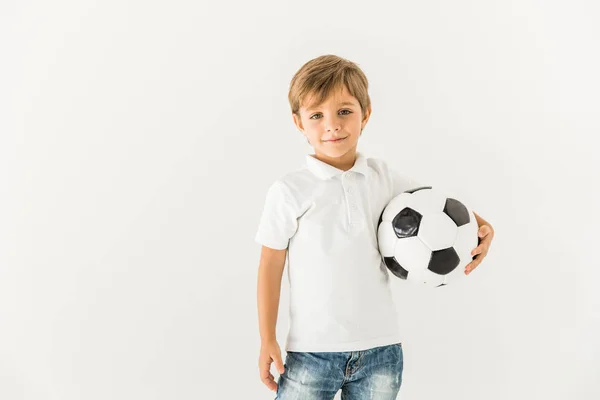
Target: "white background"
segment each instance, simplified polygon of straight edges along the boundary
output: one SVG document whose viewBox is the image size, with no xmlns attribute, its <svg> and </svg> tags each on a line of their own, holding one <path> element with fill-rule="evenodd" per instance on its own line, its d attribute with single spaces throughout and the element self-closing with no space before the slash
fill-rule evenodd
<svg viewBox="0 0 600 400">
<path fill-rule="evenodd" d="M 232 399 L 269 399 L 275 396 L 258 379 L 259 336 L 256 303 L 256 280 L 260 246 L 253 241 L 268 185 L 283 174 L 300 166 L 311 149 L 293 124 L 286 96 L 291 78 L 304 62 L 323 54 L 336 54 L 356 62 L 368 76 L 374 111 L 359 144 L 359 152 L 386 159 L 392 167 L 453 194 L 494 226 L 496 235 L 487 259 L 460 284 L 433 290 L 408 287 L 398 280 L 392 282 L 404 334 L 404 374 L 399 399 L 600 399 L 600 297 L 598 290 L 600 82 L 599 31 L 600 8 L 596 1 L 505 1 L 297 2 L 81 1 L 2 1 L 0 14 L 0 398 L 9 400 Z M 285 273 L 277 332 L 282 348 L 287 330 L 288 282 Z"/>
</svg>

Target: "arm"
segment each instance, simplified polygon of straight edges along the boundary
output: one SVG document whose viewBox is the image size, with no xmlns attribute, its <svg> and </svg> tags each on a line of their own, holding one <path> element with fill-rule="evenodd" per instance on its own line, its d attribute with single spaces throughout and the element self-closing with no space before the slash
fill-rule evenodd
<svg viewBox="0 0 600 400">
<path fill-rule="evenodd" d="M 263 245 L 260 258 L 258 276 L 258 288 L 257 292 L 258 308 L 259 325 L 261 341 L 266 342 L 276 339 L 276 324 L 278 313 L 282 276 L 285 264 L 285 260 L 287 249 L 277 250 Z"/>
<path fill-rule="evenodd" d="M 276 326 L 279 304 L 282 273 L 284 268 L 287 248 L 281 250 L 273 249 L 264 245 L 262 246 L 258 276 L 258 288 L 257 292 L 259 323 L 261 342 L 261 348 L 259 358 L 259 367 L 261 380 L 271 391 L 277 391 L 278 385 L 273 375 L 270 371 L 270 367 L 273 362 L 280 375 L 284 373 L 284 366 L 281 355 L 281 350 L 276 339 Z"/>
<path fill-rule="evenodd" d="M 278 386 L 270 370 L 270 365 L 274 362 L 276 368 L 280 374 L 284 374 L 285 369 L 281 356 L 281 351 L 276 339 L 276 324 L 279 306 L 281 283 L 289 242 L 294 235 L 298 226 L 298 218 L 299 214 L 294 197 L 290 192 L 288 187 L 277 180 L 269 189 L 266 197 L 265 204 L 256 235 L 255 240 L 262 245 L 258 275 L 257 299 L 261 347 L 259 359 L 260 376 L 262 381 L 269 389 L 276 391 Z"/>
</svg>

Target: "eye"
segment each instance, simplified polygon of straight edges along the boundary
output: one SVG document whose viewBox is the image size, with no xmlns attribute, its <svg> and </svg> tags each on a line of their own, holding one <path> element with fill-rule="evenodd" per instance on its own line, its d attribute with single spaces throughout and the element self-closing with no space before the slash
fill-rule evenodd
<svg viewBox="0 0 600 400">
<path fill-rule="evenodd" d="M 352 113 L 352 111 L 347 109 L 343 109 L 345 110 L 340 110 L 340 112 L 344 112 L 344 111 L 348 113 L 342 114 L 343 115 L 348 115 Z M 313 114 L 310 118 L 311 119 L 315 119 L 312 117 L 318 116 L 316 115 L 321 115 L 321 113 L 315 113 L 317 114 Z"/>
</svg>

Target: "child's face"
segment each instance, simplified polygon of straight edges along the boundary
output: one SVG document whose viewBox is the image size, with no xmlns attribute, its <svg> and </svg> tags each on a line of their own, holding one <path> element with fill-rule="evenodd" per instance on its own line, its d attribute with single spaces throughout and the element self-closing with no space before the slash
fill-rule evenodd
<svg viewBox="0 0 600 400">
<path fill-rule="evenodd" d="M 300 118 L 293 113 L 294 123 L 307 138 L 317 154 L 326 158 L 342 158 L 346 155 L 354 155 L 361 132 L 368 120 L 371 111 L 370 107 L 363 117 L 358 100 L 349 94 L 344 84 L 341 90 L 336 91 L 320 105 L 314 105 L 312 96 L 308 97 L 304 104 L 299 108 Z"/>
</svg>

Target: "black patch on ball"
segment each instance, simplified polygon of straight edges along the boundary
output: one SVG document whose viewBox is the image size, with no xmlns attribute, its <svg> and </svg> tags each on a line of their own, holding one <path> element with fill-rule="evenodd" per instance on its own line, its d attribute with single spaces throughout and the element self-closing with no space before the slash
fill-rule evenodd
<svg viewBox="0 0 600 400">
<path fill-rule="evenodd" d="M 395 233 L 398 238 L 405 238 L 417 236 L 422 216 L 420 213 L 408 207 L 406 207 L 397 214 L 392 221 L 392 225 L 394 229 Z"/>
<path fill-rule="evenodd" d="M 459 265 L 460 259 L 454 248 L 450 247 L 442 250 L 433 251 L 428 267 L 428 269 L 437 274 L 441 275 L 445 275 L 451 272 Z"/>
<path fill-rule="evenodd" d="M 451 198 L 447 198 L 446 201 L 443 212 L 449 216 L 455 223 L 459 227 L 466 224 L 470 222 L 470 218 L 469 213 L 466 207 L 459 201 L 455 199 Z"/>
<path fill-rule="evenodd" d="M 379 228 L 379 227 L 382 222 L 382 217 L 385 210 L 385 207 L 384 209 L 381 213 L 378 221 L 377 228 Z"/>
<path fill-rule="evenodd" d="M 396 260 L 394 257 L 384 257 L 384 261 L 388 269 L 396 276 L 401 279 L 402 279 L 406 280 L 408 276 L 408 271 L 403 268 Z"/>
<path fill-rule="evenodd" d="M 405 193 L 411 193 L 411 194 L 417 191 L 425 189 L 432 189 L 432 186 L 422 186 L 424 187 L 419 187 L 405 191 Z"/>
</svg>

